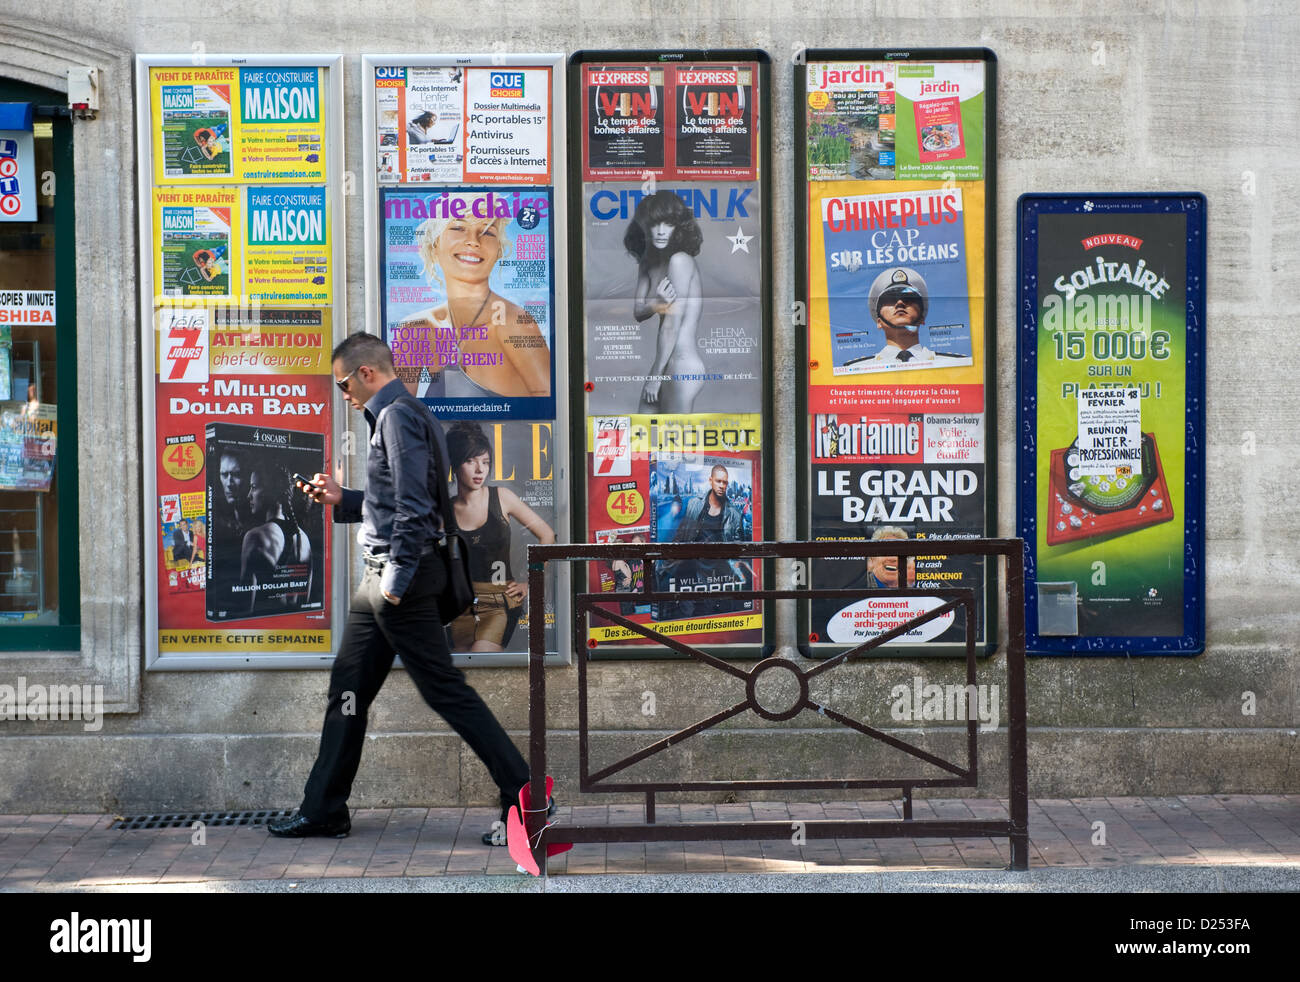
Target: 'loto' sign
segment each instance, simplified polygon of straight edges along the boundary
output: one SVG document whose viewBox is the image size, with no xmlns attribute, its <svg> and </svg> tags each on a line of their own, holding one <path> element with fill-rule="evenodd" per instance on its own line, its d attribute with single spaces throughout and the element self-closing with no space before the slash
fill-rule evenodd
<svg viewBox="0 0 1300 982">
<path fill-rule="evenodd" d="M 34 162 L 34 142 L 32 131 L 10 130 L 0 130 L 0 221 L 35 221 L 37 216 L 36 201 L 37 191 Z"/>
</svg>

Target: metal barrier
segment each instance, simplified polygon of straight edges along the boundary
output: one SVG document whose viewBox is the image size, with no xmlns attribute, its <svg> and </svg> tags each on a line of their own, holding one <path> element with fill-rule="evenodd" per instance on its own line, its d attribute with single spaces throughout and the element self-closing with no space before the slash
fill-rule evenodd
<svg viewBox="0 0 1300 982">
<path fill-rule="evenodd" d="M 885 590 L 813 589 L 728 591 L 728 598 L 760 601 L 919 595 L 942 598 L 943 604 L 880 636 L 803 669 L 792 660 L 772 656 L 747 665 L 734 664 L 605 608 L 629 599 L 629 594 L 575 592 L 572 643 L 578 671 L 580 791 L 645 794 L 645 824 L 547 826 L 544 809 L 527 813 L 526 827 L 539 870 L 545 871 L 547 843 L 789 839 L 791 822 L 726 822 L 655 824 L 655 797 L 658 792 L 775 790 L 783 791 L 899 788 L 903 793 L 903 820 L 834 820 L 801 822 L 805 838 L 916 838 L 992 836 L 1009 838 L 1012 870 L 1028 869 L 1028 804 L 1024 621 L 1024 552 L 1020 539 L 970 539 L 966 540 L 892 540 L 872 542 L 800 542 L 567 545 L 529 546 L 529 644 L 531 801 L 544 801 L 547 757 L 543 573 L 546 563 L 627 560 L 650 562 L 689 559 L 788 559 L 898 557 L 899 586 Z M 967 762 L 949 761 L 810 699 L 808 680 L 891 641 L 928 622 L 964 608 L 966 623 L 966 674 L 968 686 L 976 683 L 975 591 L 969 588 L 919 591 L 908 585 L 906 558 L 939 552 L 946 556 L 1004 557 L 1008 633 L 1005 646 L 1009 703 L 1009 820 L 912 819 L 912 793 L 918 787 L 973 787 L 978 784 L 977 720 L 967 711 Z M 759 780 L 608 783 L 606 778 L 747 710 L 774 722 L 790 719 L 807 709 L 951 774 L 942 778 Z M 593 773 L 589 773 L 587 679 L 588 660 L 587 627 L 591 616 L 619 626 L 745 682 L 745 699 Z M 762 705 L 756 689 L 761 675 L 776 671 L 795 674 L 800 696 L 790 707 L 778 709 Z M 682 595 L 646 589 L 634 595 L 641 602 L 672 602 Z"/>
</svg>

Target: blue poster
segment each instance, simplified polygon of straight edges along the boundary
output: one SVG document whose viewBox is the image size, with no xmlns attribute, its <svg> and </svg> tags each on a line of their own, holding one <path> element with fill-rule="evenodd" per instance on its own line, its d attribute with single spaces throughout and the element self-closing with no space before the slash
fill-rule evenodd
<svg viewBox="0 0 1300 982">
<path fill-rule="evenodd" d="M 825 198 L 822 202 L 832 372 L 835 376 L 967 366 L 973 364 L 962 190 L 956 187 Z"/>
<path fill-rule="evenodd" d="M 549 188 L 485 188 L 389 189 L 381 192 L 382 323 L 399 378 L 441 418 L 555 419 L 552 199 Z"/>
</svg>

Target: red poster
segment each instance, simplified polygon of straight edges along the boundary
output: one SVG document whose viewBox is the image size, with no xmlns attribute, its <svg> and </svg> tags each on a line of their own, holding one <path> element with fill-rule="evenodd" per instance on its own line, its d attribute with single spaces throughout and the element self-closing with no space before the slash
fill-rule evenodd
<svg viewBox="0 0 1300 982">
<path fill-rule="evenodd" d="M 661 178 L 752 181 L 757 179 L 757 63 L 700 63 L 639 65 L 633 64 L 587 65 L 583 67 L 583 177 L 584 181 Z"/>
<path fill-rule="evenodd" d="M 963 142 L 960 100 L 955 96 L 914 102 L 913 107 L 914 111 L 920 162 L 925 163 L 965 157 L 966 153 Z"/>
<path fill-rule="evenodd" d="M 695 414 L 661 418 L 647 415 L 588 417 L 588 541 L 599 543 L 745 542 L 761 540 L 762 512 L 760 421 L 756 414 Z M 760 601 L 736 598 L 733 594 L 761 588 L 761 570 L 758 562 L 736 559 L 696 559 L 647 563 L 620 560 L 588 564 L 588 591 L 604 594 L 625 594 L 613 612 L 689 643 L 758 643 L 762 636 L 762 610 Z M 642 636 L 592 617 L 588 635 L 602 644 L 648 644 Z M 636 595 L 651 588 L 681 595 L 665 602 L 647 602 Z"/>
<path fill-rule="evenodd" d="M 294 486 L 293 474 L 310 475 L 328 470 L 334 390 L 328 362 L 333 342 L 328 311 L 314 310 L 239 311 L 201 308 L 160 308 L 156 314 L 158 364 L 155 383 L 158 597 L 158 639 L 160 652 L 317 652 L 330 650 L 329 514 Z"/>
</svg>

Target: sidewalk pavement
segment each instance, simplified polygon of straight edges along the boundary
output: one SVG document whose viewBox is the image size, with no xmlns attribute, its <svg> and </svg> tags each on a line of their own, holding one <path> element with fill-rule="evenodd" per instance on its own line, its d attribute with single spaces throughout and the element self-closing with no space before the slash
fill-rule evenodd
<svg viewBox="0 0 1300 982">
<path fill-rule="evenodd" d="M 348 839 L 272 839 L 262 827 L 207 827 L 200 845 L 189 827 L 142 831 L 112 831 L 113 815 L 0 815 L 0 892 L 199 892 L 329 892 L 842 891 L 989 890 L 1027 892 L 1094 891 L 1300 891 L 1300 795 L 1179 795 L 1174 797 L 1039 799 L 1030 801 L 1031 867 L 1029 873 L 1010 873 L 1007 839 L 859 839 L 787 841 L 584 843 L 550 861 L 547 878 L 520 875 L 505 849 L 482 846 L 480 836 L 498 816 L 489 808 L 409 808 L 357 810 Z M 791 821 L 821 819 L 902 819 L 899 801 L 657 805 L 658 824 L 691 821 Z M 916 799 L 914 819 L 1007 818 L 1005 799 Z M 555 821 L 618 824 L 644 821 L 639 804 L 560 806 Z"/>
</svg>

